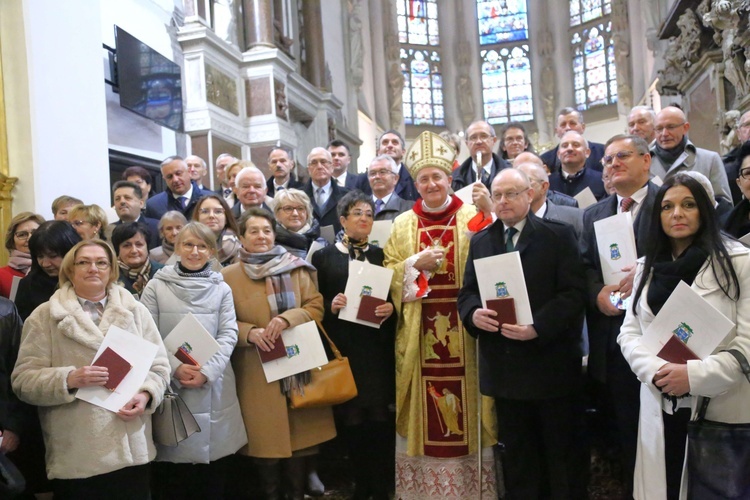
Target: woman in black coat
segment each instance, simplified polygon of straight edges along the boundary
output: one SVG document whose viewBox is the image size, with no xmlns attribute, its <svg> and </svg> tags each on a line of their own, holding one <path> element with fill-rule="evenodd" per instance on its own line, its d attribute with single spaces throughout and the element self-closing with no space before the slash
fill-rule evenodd
<svg viewBox="0 0 750 500">
<path fill-rule="evenodd" d="M 326 310 L 324 326 L 343 356 L 348 357 L 358 390 L 356 398 L 335 408 L 339 423 L 344 427 L 339 431 L 349 450 L 356 482 L 354 498 L 367 498 L 386 499 L 394 459 L 391 446 L 394 439 L 392 424 L 393 418 L 388 408 L 395 400 L 394 334 L 395 320 L 393 305 L 389 302 L 376 308 L 376 315 L 384 321 L 379 329 L 338 319 L 338 313 L 346 304 L 345 290 L 350 260 L 362 260 L 382 267 L 384 256 L 382 248 L 366 244 L 373 223 L 374 207 L 371 198 L 358 191 L 353 191 L 342 197 L 337 207 L 344 233 L 342 240 L 313 254 L 312 262 L 318 271 L 319 289 L 323 296 Z"/>
</svg>

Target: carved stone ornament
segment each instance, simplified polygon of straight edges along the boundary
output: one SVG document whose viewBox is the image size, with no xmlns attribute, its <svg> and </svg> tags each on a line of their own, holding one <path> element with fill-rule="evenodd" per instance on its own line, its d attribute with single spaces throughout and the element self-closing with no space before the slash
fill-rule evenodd
<svg viewBox="0 0 750 500">
<path fill-rule="evenodd" d="M 660 78 L 658 92 L 663 95 L 679 95 L 678 87 L 685 79 L 689 69 L 700 57 L 701 36 L 701 29 L 695 13 L 692 9 L 688 9 L 678 18 L 677 25 L 680 29 L 680 35 L 670 38 L 667 49 L 664 55 L 664 68 L 658 72 Z"/>
<path fill-rule="evenodd" d="M 386 22 L 385 37 L 386 56 L 388 91 L 389 100 L 390 128 L 399 130 L 403 124 L 403 98 L 404 76 L 401 70 L 401 66 L 398 33 L 396 25 L 396 13 L 391 7 L 391 2 L 383 2 L 384 14 L 384 18 Z"/>
<path fill-rule="evenodd" d="M 702 21 L 705 26 L 714 30 L 713 40 L 721 48 L 724 68 L 724 76 L 736 90 L 735 95 L 744 97 L 750 89 L 750 80 L 748 73 L 750 66 L 750 60 L 747 56 L 750 52 L 750 39 L 747 34 L 747 18 L 742 26 L 743 17 L 747 17 L 747 11 L 750 3 L 746 0 L 704 0 L 699 7 L 703 14 Z"/>
<path fill-rule="evenodd" d="M 462 123 L 468 126 L 473 120 L 475 116 L 475 107 L 472 80 L 469 76 L 471 73 L 471 61 L 468 56 L 471 52 L 470 44 L 465 40 L 463 40 L 456 45 L 456 58 L 457 64 L 456 89 L 458 100 L 458 105 Z"/>
<path fill-rule="evenodd" d="M 287 120 L 287 112 L 288 106 L 287 99 L 285 91 L 285 85 L 277 80 L 274 80 L 274 86 L 276 110 L 276 116 L 282 119 Z"/>
<path fill-rule="evenodd" d="M 731 110 L 723 114 L 723 121 L 723 125 L 719 128 L 723 130 L 723 136 L 720 143 L 722 156 L 726 154 L 740 144 L 740 140 L 737 134 L 738 123 L 741 115 L 740 111 L 736 110 Z"/>
<path fill-rule="evenodd" d="M 545 29 L 539 32 L 539 43 L 537 47 L 538 52 L 542 60 L 542 66 L 540 84 L 540 88 L 542 96 L 542 110 L 544 118 L 544 123 L 548 125 L 550 134 L 554 131 L 557 105 L 556 98 L 556 78 L 554 54 L 554 46 L 552 33 L 549 29 Z"/>
<path fill-rule="evenodd" d="M 363 62 L 364 56 L 362 10 L 362 0 L 350 0 L 349 31 L 350 59 L 350 68 L 351 82 L 357 92 L 363 84 Z"/>
<path fill-rule="evenodd" d="M 617 90 L 620 113 L 627 114 L 632 106 L 632 87 L 630 61 L 630 43 L 628 13 L 627 2 L 624 0 L 612 0 L 612 27 L 615 57 L 615 63 L 617 70 Z"/>
<path fill-rule="evenodd" d="M 236 82 L 233 78 L 223 73 L 207 63 L 205 65 L 206 91 L 206 97 L 208 101 L 217 106 L 236 115 L 239 115 Z"/>
</svg>

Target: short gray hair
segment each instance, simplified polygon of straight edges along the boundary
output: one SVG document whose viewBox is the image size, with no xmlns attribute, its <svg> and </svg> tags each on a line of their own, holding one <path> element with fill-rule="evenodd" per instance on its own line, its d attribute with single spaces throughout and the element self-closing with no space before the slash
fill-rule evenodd
<svg viewBox="0 0 750 500">
<path fill-rule="evenodd" d="M 235 178 L 235 186 L 238 187 L 240 183 L 243 179 L 249 175 L 254 174 L 259 174 L 265 182 L 265 177 L 260 169 L 253 165 L 251 166 L 246 166 L 239 171 Z"/>
<path fill-rule="evenodd" d="M 378 155 L 372 159 L 368 167 L 368 172 L 371 165 L 377 162 L 383 161 L 387 162 L 389 167 L 394 174 L 399 175 L 400 170 L 400 166 L 396 164 L 392 157 L 388 155 Z"/>
</svg>

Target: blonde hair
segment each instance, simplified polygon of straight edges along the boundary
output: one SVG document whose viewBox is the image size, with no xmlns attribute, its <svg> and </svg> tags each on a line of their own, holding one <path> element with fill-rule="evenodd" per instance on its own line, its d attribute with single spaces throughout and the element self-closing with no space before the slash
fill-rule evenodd
<svg viewBox="0 0 750 500">
<path fill-rule="evenodd" d="M 217 246 L 216 235 L 208 226 L 200 222 L 192 221 L 181 229 L 175 240 L 175 249 L 188 234 L 192 235 L 203 241 L 209 248 L 212 255 L 216 253 L 218 249 Z"/>
<path fill-rule="evenodd" d="M 109 287 L 111 283 L 116 282 L 119 278 L 119 269 L 115 252 L 111 246 L 106 242 L 100 239 L 94 239 L 90 240 L 84 240 L 79 242 L 70 249 L 63 258 L 60 268 L 59 275 L 59 286 L 61 287 L 68 282 L 72 282 L 75 261 L 78 250 L 87 246 L 98 246 L 104 249 L 107 255 L 110 264 L 109 273 L 109 279 L 105 287 Z"/>
<path fill-rule="evenodd" d="M 99 224 L 99 237 L 103 238 L 104 230 L 108 224 L 108 220 L 106 214 L 102 208 L 95 204 L 90 205 L 77 205 L 72 208 L 68 214 L 68 219 L 71 223 L 77 219 L 83 220 L 93 225 Z"/>
<path fill-rule="evenodd" d="M 277 216 L 283 203 L 287 201 L 304 204 L 306 211 L 306 224 L 311 224 L 313 216 L 313 211 L 310 199 L 304 191 L 293 188 L 279 190 L 275 193 L 274 200 L 274 215 Z"/>
</svg>

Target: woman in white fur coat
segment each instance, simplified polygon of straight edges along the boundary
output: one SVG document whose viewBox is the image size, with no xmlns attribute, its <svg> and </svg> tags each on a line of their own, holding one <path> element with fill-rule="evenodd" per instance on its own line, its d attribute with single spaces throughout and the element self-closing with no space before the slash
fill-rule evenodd
<svg viewBox="0 0 750 500">
<path fill-rule="evenodd" d="M 156 499 L 209 498 L 223 498 L 231 456 L 248 442 L 236 391 L 236 382 L 230 359 L 237 341 L 237 323 L 231 289 L 224 281 L 222 275 L 212 270 L 210 260 L 217 252 L 216 236 L 210 228 L 200 222 L 191 222 L 180 231 L 175 244 L 175 254 L 180 257 L 180 261 L 159 270 L 143 291 L 140 302 L 151 311 L 163 338 L 190 312 L 215 339 L 219 345 L 219 351 L 201 366 L 185 364 L 173 359 L 173 378 L 182 386 L 177 390 L 202 429 L 174 447 L 157 445 L 157 458 L 153 466 L 154 478 L 154 495 Z"/>
<path fill-rule="evenodd" d="M 685 498 L 687 494 L 687 474 L 684 467 L 687 421 L 695 416 L 699 395 L 712 398 L 705 418 L 710 420 L 735 423 L 750 421 L 750 385 L 742 374 L 739 362 L 725 349 L 736 349 L 750 358 L 750 250 L 738 242 L 722 237 L 715 221 L 713 202 L 698 182 L 682 173 L 666 180 L 656 197 L 651 221 L 652 225 L 644 258 L 638 261 L 634 285 L 633 308 L 628 308 L 618 341 L 624 356 L 642 384 L 637 456 L 634 478 L 634 498 L 651 500 Z M 668 363 L 641 345 L 641 338 L 679 281 L 684 281 L 708 302 L 736 324 L 711 355 L 702 360 L 692 360 L 684 364 Z"/>
<path fill-rule="evenodd" d="M 147 309 L 136 301 L 129 292 L 117 284 L 118 268 L 113 250 L 103 241 L 91 240 L 77 243 L 63 259 L 59 277 L 60 288 L 49 301 L 38 307 L 25 322 L 17 363 L 12 375 L 13 389 L 20 399 L 38 407 L 46 448 L 46 466 L 56 499 L 90 498 L 149 499 L 148 463 L 157 455 L 151 435 L 151 413 L 160 404 L 169 379 L 169 364 L 161 338 Z M 77 388 L 105 385 L 108 379 L 108 368 L 90 365 L 107 332 L 114 325 L 158 346 L 157 354 L 138 393 L 116 413 L 75 398 Z"/>
</svg>

